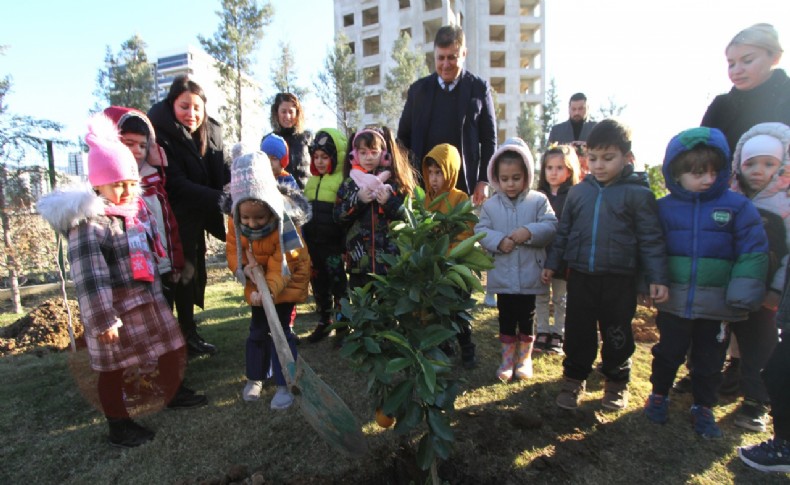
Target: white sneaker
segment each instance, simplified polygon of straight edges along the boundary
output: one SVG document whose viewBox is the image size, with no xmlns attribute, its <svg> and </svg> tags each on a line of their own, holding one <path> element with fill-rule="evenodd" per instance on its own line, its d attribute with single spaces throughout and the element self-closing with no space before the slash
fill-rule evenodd
<svg viewBox="0 0 790 485">
<path fill-rule="evenodd" d="M 487 306 L 492 307 L 496 307 L 497 303 L 495 295 L 492 293 L 486 292 L 484 300 L 484 304 Z"/>
<path fill-rule="evenodd" d="M 248 380 L 244 388 L 242 396 L 244 401 L 257 401 L 260 397 L 262 389 L 262 381 Z"/>
<path fill-rule="evenodd" d="M 278 386 L 275 394 L 271 402 L 271 409 L 276 410 L 283 410 L 289 408 L 293 404 L 294 398 L 292 394 L 288 390 L 285 386 Z"/>
</svg>

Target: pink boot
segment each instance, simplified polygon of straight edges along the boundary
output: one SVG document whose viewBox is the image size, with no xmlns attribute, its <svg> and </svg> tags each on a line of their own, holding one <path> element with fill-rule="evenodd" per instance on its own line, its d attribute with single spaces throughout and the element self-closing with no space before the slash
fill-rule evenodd
<svg viewBox="0 0 790 485">
<path fill-rule="evenodd" d="M 517 380 L 525 380 L 533 377 L 533 368 L 531 356 L 533 348 L 534 337 L 530 335 L 519 334 L 519 345 L 516 359 L 515 376 Z"/>
<path fill-rule="evenodd" d="M 514 369 L 514 361 L 517 343 L 517 338 L 514 336 L 500 335 L 500 339 L 502 346 L 502 362 L 497 371 L 497 376 L 504 384 L 512 378 Z"/>
</svg>

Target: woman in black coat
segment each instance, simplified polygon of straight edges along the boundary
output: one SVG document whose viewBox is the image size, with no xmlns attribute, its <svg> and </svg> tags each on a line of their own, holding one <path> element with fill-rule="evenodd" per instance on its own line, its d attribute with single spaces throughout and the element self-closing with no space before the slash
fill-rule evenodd
<svg viewBox="0 0 790 485">
<path fill-rule="evenodd" d="M 719 129 L 725 134 L 732 154 L 740 137 L 754 125 L 764 122 L 780 122 L 790 125 L 790 79 L 784 70 L 776 68 L 783 52 L 778 40 L 778 34 L 771 25 L 762 23 L 754 25 L 741 31 L 734 37 L 725 50 L 728 64 L 728 75 L 734 86 L 729 92 L 716 97 L 707 110 L 700 125 Z"/>
<path fill-rule="evenodd" d="M 289 152 L 289 164 L 286 169 L 295 179 L 300 189 L 303 189 L 310 175 L 310 156 L 308 148 L 312 141 L 312 133 L 304 129 L 304 115 L 302 107 L 297 97 L 290 93 L 277 93 L 271 108 L 270 122 L 274 133 L 285 139 Z"/>
<path fill-rule="evenodd" d="M 178 224 L 186 262 L 194 267 L 194 276 L 172 288 L 179 323 L 184 334 L 190 354 L 212 354 L 216 352 L 216 347 L 206 342 L 198 335 L 194 318 L 194 304 L 203 308 L 205 288 L 207 280 L 205 258 L 206 248 L 205 231 L 220 240 L 225 241 L 225 225 L 219 202 L 223 186 L 230 182 L 230 172 L 224 156 L 221 126 L 213 119 L 207 116 L 205 109 L 206 97 L 202 88 L 186 76 L 178 76 L 173 82 L 166 99 L 154 105 L 148 115 L 156 130 L 157 140 L 167 154 L 168 164 L 166 171 L 166 190 Z"/>
</svg>

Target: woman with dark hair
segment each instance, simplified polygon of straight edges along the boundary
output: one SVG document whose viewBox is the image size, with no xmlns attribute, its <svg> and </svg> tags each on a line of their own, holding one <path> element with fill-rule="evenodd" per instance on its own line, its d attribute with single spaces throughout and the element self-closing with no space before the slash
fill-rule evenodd
<svg viewBox="0 0 790 485">
<path fill-rule="evenodd" d="M 271 107 L 270 122 L 274 133 L 285 139 L 289 150 L 289 164 L 285 170 L 293 176 L 301 190 L 303 189 L 310 175 L 310 156 L 308 148 L 312 141 L 312 132 L 304 130 L 304 113 L 299 99 L 292 93 L 278 93 L 275 97 Z"/>
<path fill-rule="evenodd" d="M 205 108 L 206 96 L 200 85 L 185 76 L 179 76 L 174 79 L 166 99 L 155 104 L 147 114 L 155 128 L 158 141 L 167 155 L 168 163 L 166 170 L 166 190 L 178 224 L 186 262 L 194 267 L 194 275 L 190 278 L 185 270 L 181 283 L 172 288 L 179 323 L 191 355 L 214 354 L 217 350 L 215 346 L 206 342 L 197 332 L 194 316 L 194 304 L 203 308 L 205 288 L 207 280 L 205 259 L 206 245 L 204 232 L 207 232 L 221 241 L 225 240 L 224 218 L 220 210 L 219 201 L 224 185 L 230 181 L 229 168 L 224 158 L 221 126 L 213 119 L 207 116 Z"/>
</svg>

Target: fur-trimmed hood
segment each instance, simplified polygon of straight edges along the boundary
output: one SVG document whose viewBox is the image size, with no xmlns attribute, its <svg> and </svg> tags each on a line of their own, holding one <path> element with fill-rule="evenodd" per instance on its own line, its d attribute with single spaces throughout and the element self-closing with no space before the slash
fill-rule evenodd
<svg viewBox="0 0 790 485">
<path fill-rule="evenodd" d="M 780 141 L 783 147 L 783 156 L 779 169 L 767 186 L 757 195 L 762 198 L 770 196 L 780 192 L 786 192 L 790 186 L 790 127 L 782 123 L 776 122 L 767 122 L 755 125 L 741 136 L 734 151 L 732 162 L 732 170 L 733 176 L 731 187 L 735 191 L 746 193 L 742 186 L 742 165 L 745 160 L 741 160 L 743 148 L 747 141 L 759 135 L 768 135 Z"/>
<path fill-rule="evenodd" d="M 97 216 L 105 214 L 105 201 L 97 195 L 91 186 L 85 183 L 75 185 L 65 186 L 41 197 L 36 204 L 37 211 L 57 232 L 67 234 L 71 228 L 75 227 L 84 221 Z"/>
<path fill-rule="evenodd" d="M 514 137 L 505 141 L 493 154 L 487 168 L 488 184 L 498 192 L 502 190 L 498 180 L 494 175 L 495 162 L 498 157 L 506 152 L 512 152 L 518 155 L 524 162 L 527 177 L 525 193 L 531 189 L 534 176 L 534 161 L 528 145 L 524 141 L 519 138 Z"/>
</svg>

